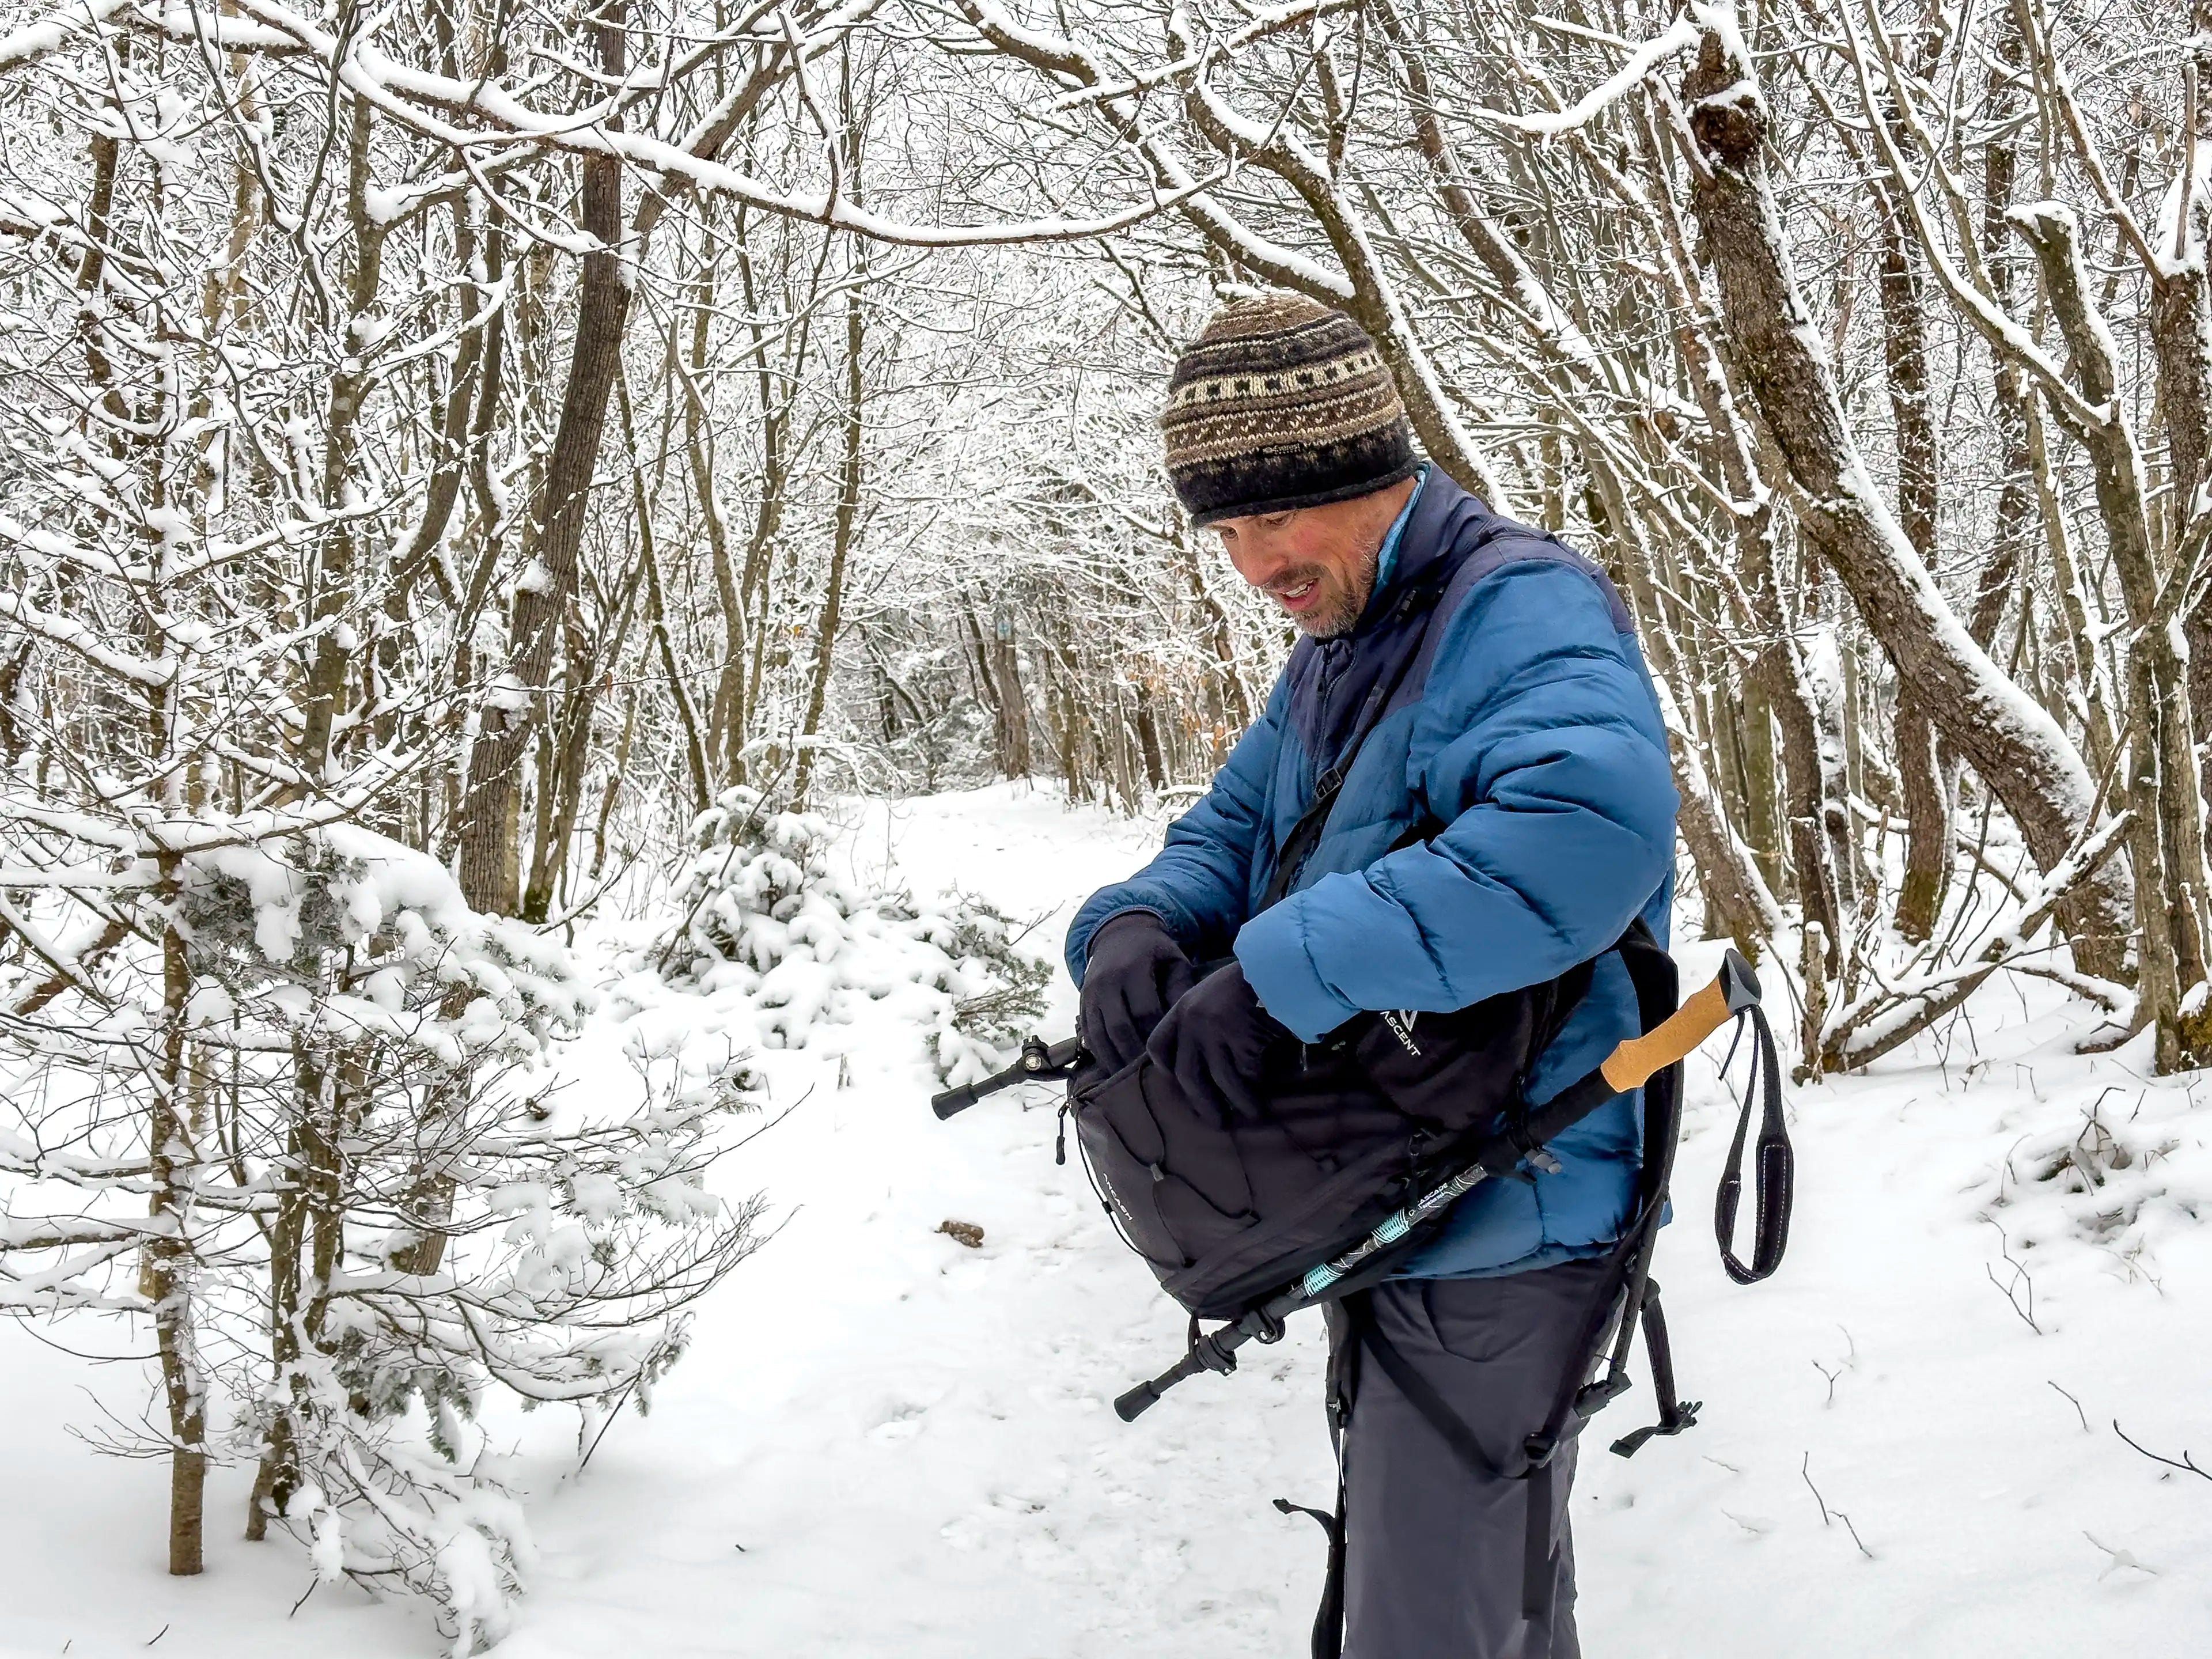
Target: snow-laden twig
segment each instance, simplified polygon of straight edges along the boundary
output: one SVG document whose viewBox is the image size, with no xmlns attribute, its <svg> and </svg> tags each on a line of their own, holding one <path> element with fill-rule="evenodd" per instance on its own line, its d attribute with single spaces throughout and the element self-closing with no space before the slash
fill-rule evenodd
<svg viewBox="0 0 2212 1659">
<path fill-rule="evenodd" d="M 2141 1560 L 2126 1548 L 2108 1546 L 2085 1529 L 2083 1534 L 2084 1538 L 2109 1558 L 2108 1566 L 2098 1576 L 2100 1582 L 2116 1571 L 2130 1570 L 2156 1577 L 2157 1570 Z"/>
<path fill-rule="evenodd" d="M 1694 8 L 1678 17 L 1668 29 L 1636 46 L 1622 67 L 1568 107 L 1553 112 L 1512 112 L 1470 105 L 1464 112 L 1468 119 L 1484 128 L 1543 138 L 1554 137 L 1584 129 L 1648 79 L 1662 65 L 1696 48 L 1706 27 L 1702 8 Z"/>
<path fill-rule="evenodd" d="M 130 3 L 130 0 L 65 0 L 37 22 L 23 25 L 0 38 L 0 73 L 17 70 L 65 49 L 82 32 L 96 29 Z"/>
</svg>

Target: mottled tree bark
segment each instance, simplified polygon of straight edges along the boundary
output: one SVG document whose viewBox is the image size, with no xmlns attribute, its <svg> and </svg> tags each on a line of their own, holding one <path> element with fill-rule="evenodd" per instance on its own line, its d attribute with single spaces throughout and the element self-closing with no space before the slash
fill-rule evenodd
<svg viewBox="0 0 2212 1659">
<path fill-rule="evenodd" d="M 1752 66 L 1733 63 L 1718 35 L 1708 33 L 1683 90 L 1705 170 L 1694 186 L 1692 204 L 1705 233 L 1739 365 L 1796 483 L 1804 533 L 1839 578 L 1902 679 L 1914 685 L 1943 738 L 1973 764 L 2014 818 L 2039 867 L 2054 868 L 2087 830 L 2094 793 L 2085 767 L 2063 731 L 1966 635 L 1888 510 L 1874 492 L 1821 344 L 1799 295 L 1762 153 L 1767 117 L 1749 81 Z M 2120 969 L 2130 921 L 2127 889 L 2102 871 L 2067 904 L 2065 928 L 2083 968 L 2111 977 Z"/>
<path fill-rule="evenodd" d="M 2130 849 L 2136 898 L 2138 1019 L 2157 1028 L 2156 1058 L 2161 1071 L 2175 1070 L 2185 1058 L 2179 1011 L 2181 994 L 2205 978 L 2205 848 L 2188 677 L 2174 638 L 2183 585 L 2160 571 L 2144 487 L 2144 461 L 2119 401 L 2120 370 L 2111 351 L 2112 337 L 2090 295 L 2071 213 L 2045 204 L 2016 210 L 2013 222 L 2027 239 L 2042 270 L 2045 289 L 2085 401 L 2106 416 L 2093 422 L 2053 409 L 2088 453 L 2112 562 L 2134 632 L 2129 653 L 2129 799 L 2137 815 Z"/>
<path fill-rule="evenodd" d="M 1899 525 L 1921 561 L 1933 568 L 1938 549 L 1938 471 L 1936 435 L 1929 409 L 1923 275 L 1894 205 L 1882 194 L 1878 200 L 1881 234 L 1881 300 L 1885 358 L 1897 458 L 1897 503 Z M 1901 936 L 1918 942 L 1930 938 L 1948 888 L 1952 866 L 1952 796 L 1932 724 L 1910 685 L 1899 684 L 1893 729 L 1906 833 L 1904 869 L 1893 921 Z"/>
</svg>

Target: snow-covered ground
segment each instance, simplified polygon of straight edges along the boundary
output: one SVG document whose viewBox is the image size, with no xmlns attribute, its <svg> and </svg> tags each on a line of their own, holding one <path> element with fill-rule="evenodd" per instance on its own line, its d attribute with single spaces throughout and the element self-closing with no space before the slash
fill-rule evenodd
<svg viewBox="0 0 2212 1659">
<path fill-rule="evenodd" d="M 1318 1405 L 1319 1331 L 1308 1326 L 1229 1379 L 1199 1379 L 1132 1427 L 1113 1418 L 1110 1397 L 1174 1356 L 1182 1321 L 1114 1238 L 1075 1165 L 1054 1166 L 1051 1103 L 1002 1097 L 945 1126 L 933 1120 L 921 1033 L 870 1015 L 762 1058 L 786 1117 L 724 1165 L 726 1186 L 768 1191 L 782 1228 L 701 1311 L 695 1345 L 643 1418 L 623 1417 L 575 1474 L 574 1419 L 550 1413 L 493 1422 L 532 1507 L 540 1554 L 511 1659 L 831 1654 L 860 1659 L 1077 1659 L 1130 1653 L 1286 1656 L 1303 1651 L 1322 1559 L 1318 1529 L 1268 1501 L 1327 1502 L 1331 1474 Z M 2112 1419 L 2154 1451 L 2212 1453 L 2212 1170 L 2201 1080 L 2154 1082 L 2134 1049 L 2092 1060 L 2069 1052 L 2081 1010 L 1994 987 L 1974 1006 L 1975 1059 L 1915 1050 L 1861 1078 L 1795 1094 L 1800 1192 L 1790 1256 L 1775 1281 L 1741 1291 L 1721 1274 L 1705 1218 L 1729 1123 L 1711 1055 L 1696 1064 L 1675 1224 L 1659 1257 L 1685 1393 L 1707 1402 L 1700 1427 L 1621 1462 L 1601 1443 L 1647 1419 L 1642 1385 L 1600 1420 L 1575 1497 L 1585 1650 L 1595 1659 L 2127 1655 L 2141 1659 L 2212 1652 L 2212 1482 L 2148 1462 L 2116 1437 Z M 236 1542 L 245 1486 L 234 1473 L 215 1481 L 209 1571 L 194 1582 L 161 1574 L 163 1468 L 97 1458 L 58 1425 L 143 1408 L 137 1366 L 95 1367 L 0 1328 L 0 1654 L 245 1658 L 398 1659 L 439 1650 L 424 1611 L 324 1586 L 287 1614 L 312 1577 L 293 1545 Z M 868 878 L 891 864 L 920 890 L 957 884 L 1041 922 L 1036 939 L 1054 950 L 1068 904 L 1139 860 L 1155 830 L 1004 788 L 857 809 L 848 855 Z M 740 1002 L 665 991 L 644 1007 L 612 1000 L 570 1060 L 579 1089 L 627 1087 L 620 1046 L 633 1029 L 745 1028 Z M 935 1231 L 949 1218 L 985 1229 L 980 1250 Z M 1717 952 L 1695 945 L 1680 953 L 1695 978 Z M 1062 981 L 1050 1019 L 1065 1027 L 1073 997 Z"/>
</svg>

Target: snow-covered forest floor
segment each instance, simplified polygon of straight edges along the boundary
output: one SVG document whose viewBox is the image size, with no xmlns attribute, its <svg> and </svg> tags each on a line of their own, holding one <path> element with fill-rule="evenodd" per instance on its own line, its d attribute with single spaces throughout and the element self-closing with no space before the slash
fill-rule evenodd
<svg viewBox="0 0 2212 1659">
<path fill-rule="evenodd" d="M 946 1126 L 931 1117 L 923 1039 L 889 1000 L 761 1059 L 781 1118 L 721 1168 L 725 1190 L 765 1189 L 781 1229 L 699 1312 L 694 1346 L 642 1417 L 624 1414 L 575 1474 L 574 1414 L 549 1411 L 488 1425 L 531 1510 L 538 1553 L 512 1659 L 832 1654 L 857 1659 L 1067 1659 L 1128 1653 L 1285 1656 L 1302 1651 L 1322 1560 L 1318 1531 L 1268 1500 L 1328 1501 L 1318 1329 L 1306 1327 L 1232 1379 L 1200 1379 L 1132 1428 L 1107 1401 L 1173 1355 L 1182 1322 L 1114 1238 L 1075 1165 L 1054 1166 L 1050 1102 L 1002 1097 Z M 1712 1054 L 1694 1062 L 1676 1222 L 1659 1256 L 1685 1394 L 1707 1402 L 1701 1426 L 1622 1463 L 1601 1443 L 1647 1419 L 1641 1382 L 1593 1434 L 1575 1498 L 1584 1645 L 1594 1659 L 2202 1653 L 2212 1650 L 2212 1484 L 2130 1450 L 2112 1424 L 2163 1454 L 2211 1451 L 2212 1157 L 2196 1077 L 2154 1081 L 2142 1055 L 2073 1056 L 2084 1012 L 2056 993 L 1992 985 L 1942 1053 L 1928 1041 L 1858 1077 L 1796 1092 L 1799 1206 L 1790 1260 L 1771 1284 L 1736 1290 L 1717 1264 L 1706 1218 L 1729 1122 Z M 146 1408 L 140 1365 L 88 1366 L 10 1325 L 0 1340 L 0 1655 L 123 1656 L 409 1659 L 438 1650 L 426 1610 L 324 1585 L 287 1615 L 313 1577 L 295 1545 L 237 1541 L 246 1487 L 234 1469 L 215 1482 L 204 1577 L 164 1577 L 161 1466 L 100 1459 L 57 1425 Z M 1006 787 L 857 808 L 845 855 L 872 878 L 890 861 L 920 893 L 957 884 L 1038 925 L 1031 941 L 1054 952 L 1068 904 L 1139 860 L 1157 829 Z M 580 1091 L 635 1087 L 622 1050 L 631 1039 L 749 1040 L 755 1012 L 734 991 L 698 997 L 623 974 L 622 948 L 650 935 L 655 916 L 583 940 L 603 1006 L 564 1062 Z M 980 1250 L 935 1231 L 947 1218 L 983 1228 Z M 1059 980 L 1049 1024 L 1067 1025 L 1073 993 Z M 1717 947 L 1680 951 L 1694 981 Z"/>
</svg>

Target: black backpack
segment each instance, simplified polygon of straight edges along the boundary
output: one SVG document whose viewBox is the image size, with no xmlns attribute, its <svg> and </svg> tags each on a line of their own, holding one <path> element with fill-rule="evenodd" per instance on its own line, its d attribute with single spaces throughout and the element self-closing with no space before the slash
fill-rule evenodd
<svg viewBox="0 0 2212 1659">
<path fill-rule="evenodd" d="M 1587 963 L 1557 979 L 1446 1013 L 1362 1012 L 1317 1044 L 1283 1040 L 1268 1053 L 1255 1091 L 1268 1103 L 1265 1116 L 1225 1120 L 1184 1099 L 1170 1076 L 1145 1054 L 1115 1073 L 1078 1072 L 1066 1107 L 1094 1188 L 1123 1237 L 1187 1311 L 1200 1320 L 1237 1319 L 1251 1302 L 1350 1247 L 1462 1166 L 1500 1121 L 1526 1121 L 1522 1090 L 1528 1073 L 1581 1001 L 1593 974 Z M 1658 951 L 1639 921 L 1620 949 Z"/>
</svg>

